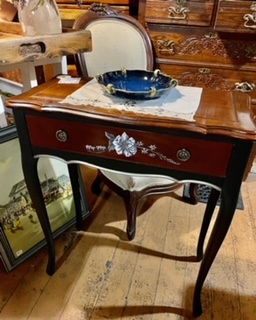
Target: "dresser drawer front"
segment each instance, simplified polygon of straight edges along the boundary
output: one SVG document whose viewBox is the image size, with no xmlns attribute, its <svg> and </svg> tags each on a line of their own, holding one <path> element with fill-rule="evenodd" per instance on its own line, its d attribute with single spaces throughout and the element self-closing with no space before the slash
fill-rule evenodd
<svg viewBox="0 0 256 320">
<path fill-rule="evenodd" d="M 237 90 L 248 93 L 254 97 L 256 93 L 256 84 L 255 71 L 243 71 L 239 70 L 209 67 L 207 65 L 198 67 L 187 65 L 169 64 L 162 62 L 159 59 L 157 67 L 163 72 L 170 75 L 178 80 L 180 85 L 187 86 L 193 86 L 209 88 L 225 91 Z"/>
<path fill-rule="evenodd" d="M 220 4 L 216 20 L 215 26 L 216 30 L 224 30 L 234 32 L 243 32 L 256 33 L 256 1 L 220 1 Z"/>
<path fill-rule="evenodd" d="M 199 26 L 210 26 L 212 18 L 214 1 L 202 1 L 204 2 L 187 0 L 181 1 L 159 1 L 149 0 L 146 2 L 145 15 L 145 21 L 148 22 L 162 24 L 184 25 Z"/>
<path fill-rule="evenodd" d="M 239 65 L 256 69 L 256 37 L 254 38 L 250 35 L 245 35 L 243 37 L 233 34 L 224 34 L 216 32 L 212 30 L 205 31 L 203 30 L 193 30 L 193 34 L 189 29 L 182 30 L 175 32 L 163 28 L 159 28 L 152 30 L 149 25 L 149 34 L 153 43 L 156 55 L 158 58 L 191 61 L 198 63 L 205 62 L 214 63 L 218 64 Z"/>
<path fill-rule="evenodd" d="M 140 163 L 153 166 L 170 168 L 172 169 L 211 175 L 225 176 L 233 145 L 225 142 L 208 141 L 183 137 L 171 136 L 170 135 L 118 128 L 112 128 L 91 124 L 80 123 L 55 119 L 50 119 L 42 117 L 27 116 L 27 122 L 30 134 L 30 138 L 32 146 L 41 147 L 64 151 L 77 152 L 87 155 L 95 155 L 106 159 L 119 159 L 117 160 L 133 163 Z"/>
</svg>

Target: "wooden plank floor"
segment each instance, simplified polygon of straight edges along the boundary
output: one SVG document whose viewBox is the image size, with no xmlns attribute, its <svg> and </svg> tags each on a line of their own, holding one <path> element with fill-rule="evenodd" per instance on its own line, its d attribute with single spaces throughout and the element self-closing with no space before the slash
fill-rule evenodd
<svg viewBox="0 0 256 320">
<path fill-rule="evenodd" d="M 125 232 L 126 224 L 124 207 L 121 199 L 105 187 L 101 195 L 97 198 L 88 192 L 92 209 L 92 217 L 83 231 L 77 232 L 73 229 L 60 236 L 56 241 L 58 256 L 62 256 L 60 267 L 52 277 L 46 274 L 47 253 L 45 247 L 9 274 L 0 266 L 0 319 L 9 320 L 13 319 L 46 320 L 132 319 L 155 320 L 176 319 L 190 319 L 194 284 L 200 263 L 191 262 L 189 258 L 195 254 L 198 233 L 205 205 L 201 203 L 195 206 L 186 204 L 181 201 L 181 189 L 172 196 L 152 197 L 141 203 L 137 224 L 136 238 L 132 242 L 127 241 Z M 242 194 L 245 210 L 237 210 L 231 228 L 205 282 L 202 297 L 204 312 L 199 320 L 255 320 L 256 314 L 256 175 L 251 175 L 242 187 Z M 89 186 L 95 174 L 94 170 L 84 170 L 87 181 L 85 185 Z M 63 255 L 63 249 L 69 242 L 73 235 L 75 235 L 72 247 Z"/>
</svg>

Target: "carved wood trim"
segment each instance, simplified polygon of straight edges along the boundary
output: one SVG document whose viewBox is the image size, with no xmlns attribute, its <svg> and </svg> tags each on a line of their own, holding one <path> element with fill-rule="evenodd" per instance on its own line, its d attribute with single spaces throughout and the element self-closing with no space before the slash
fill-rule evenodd
<svg viewBox="0 0 256 320">
<path fill-rule="evenodd" d="M 209 52 L 215 56 L 228 57 L 232 59 L 239 60 L 256 60 L 256 41 L 249 44 L 241 40 L 230 40 L 222 39 L 212 36 L 205 35 L 203 36 L 196 36 L 185 38 L 178 42 L 176 42 L 170 37 L 165 36 L 161 37 L 153 38 L 158 52 L 161 53 L 173 55 L 175 54 L 180 55 L 195 55 L 200 54 L 205 52 Z"/>
</svg>

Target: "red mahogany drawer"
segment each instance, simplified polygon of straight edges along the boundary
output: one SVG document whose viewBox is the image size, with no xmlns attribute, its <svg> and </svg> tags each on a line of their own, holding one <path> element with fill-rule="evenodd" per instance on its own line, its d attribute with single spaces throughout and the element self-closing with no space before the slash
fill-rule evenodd
<svg viewBox="0 0 256 320">
<path fill-rule="evenodd" d="M 31 145 L 38 147 L 42 147 L 77 153 L 96 155 L 100 157 L 135 163 L 140 163 L 186 171 L 218 176 L 225 176 L 233 145 L 229 143 L 174 136 L 160 133 L 150 133 L 146 131 L 123 129 L 122 127 L 118 128 L 112 128 L 91 124 L 85 124 L 81 122 L 72 123 L 74 122 L 58 119 L 51 119 L 44 117 L 38 117 L 29 115 L 26 119 L 30 135 Z"/>
</svg>

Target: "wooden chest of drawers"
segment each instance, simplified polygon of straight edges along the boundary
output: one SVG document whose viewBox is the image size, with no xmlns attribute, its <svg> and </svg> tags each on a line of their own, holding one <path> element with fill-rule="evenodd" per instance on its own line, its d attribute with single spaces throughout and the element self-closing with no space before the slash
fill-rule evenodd
<svg viewBox="0 0 256 320">
<path fill-rule="evenodd" d="M 239 1 L 231 0 L 227 1 L 217 0 L 202 1 L 188 0 L 141 0 L 139 10 L 139 19 L 146 27 L 152 40 L 156 57 L 156 67 L 178 79 L 181 85 L 208 87 L 220 90 L 237 90 L 249 93 L 256 105 L 256 1 Z"/>
</svg>

